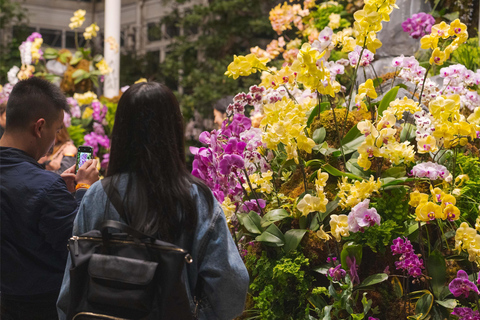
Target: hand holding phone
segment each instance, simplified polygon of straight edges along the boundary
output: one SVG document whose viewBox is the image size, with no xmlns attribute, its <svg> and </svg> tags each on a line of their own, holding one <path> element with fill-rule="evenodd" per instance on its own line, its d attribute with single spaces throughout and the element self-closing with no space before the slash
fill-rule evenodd
<svg viewBox="0 0 480 320">
<path fill-rule="evenodd" d="M 88 160 L 94 159 L 93 158 L 93 148 L 89 146 L 79 146 L 78 149 L 77 153 L 77 157 L 75 169 L 75 174 L 76 174 L 81 166 Z"/>
</svg>

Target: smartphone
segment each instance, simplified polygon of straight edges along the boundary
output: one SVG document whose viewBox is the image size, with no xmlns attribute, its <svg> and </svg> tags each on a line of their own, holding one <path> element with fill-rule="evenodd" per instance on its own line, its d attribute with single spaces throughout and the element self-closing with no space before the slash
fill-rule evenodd
<svg viewBox="0 0 480 320">
<path fill-rule="evenodd" d="M 93 148 L 89 146 L 79 146 L 78 149 L 76 163 L 75 169 L 75 173 L 77 173 L 80 167 L 88 160 L 93 159 Z"/>
</svg>

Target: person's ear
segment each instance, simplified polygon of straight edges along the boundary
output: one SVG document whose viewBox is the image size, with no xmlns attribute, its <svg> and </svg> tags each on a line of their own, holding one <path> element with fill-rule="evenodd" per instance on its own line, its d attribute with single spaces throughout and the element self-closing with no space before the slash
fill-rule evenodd
<svg viewBox="0 0 480 320">
<path fill-rule="evenodd" d="M 45 119 L 41 118 L 35 122 L 34 129 L 34 134 L 36 138 L 41 138 L 45 129 L 46 123 Z"/>
</svg>

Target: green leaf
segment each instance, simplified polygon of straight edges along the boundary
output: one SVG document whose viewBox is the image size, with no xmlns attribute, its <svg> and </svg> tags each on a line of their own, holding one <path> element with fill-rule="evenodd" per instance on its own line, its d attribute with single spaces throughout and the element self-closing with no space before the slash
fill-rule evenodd
<svg viewBox="0 0 480 320">
<path fill-rule="evenodd" d="M 443 15 L 444 18 L 450 21 L 454 21 L 454 20 L 459 18 L 459 13 L 460 12 L 456 11 L 454 12 L 453 12 L 446 14 Z"/>
<path fill-rule="evenodd" d="M 403 142 L 415 138 L 416 134 L 416 126 L 412 124 L 408 123 L 405 123 L 400 135 L 400 142 Z"/>
<path fill-rule="evenodd" d="M 403 295 L 403 288 L 401 283 L 397 276 L 393 276 L 391 280 L 392 288 L 393 286 L 393 291 L 395 295 L 396 298 L 401 298 Z"/>
<path fill-rule="evenodd" d="M 312 306 L 319 309 L 323 309 L 327 304 L 323 298 L 319 295 L 310 295 L 310 296 L 308 299 L 308 300 Z"/>
<path fill-rule="evenodd" d="M 356 125 L 354 126 L 353 126 L 341 141 L 342 143 L 342 145 L 344 145 L 352 141 L 362 135 L 360 131 L 358 129 Z"/>
<path fill-rule="evenodd" d="M 456 307 L 457 303 L 455 299 L 450 299 L 446 300 L 435 300 L 436 303 L 448 309 L 452 309 Z"/>
<path fill-rule="evenodd" d="M 363 288 L 377 284 L 387 280 L 388 279 L 388 275 L 384 273 L 379 273 L 370 276 L 365 279 L 361 284 L 356 287 L 356 289 Z"/>
<path fill-rule="evenodd" d="M 359 136 L 353 140 L 343 145 L 344 154 L 349 154 L 357 151 L 360 146 L 365 140 L 365 136 L 361 135 L 362 136 Z"/>
<path fill-rule="evenodd" d="M 328 202 L 326 206 L 326 211 L 323 213 L 319 213 L 319 218 L 318 218 L 320 223 L 323 223 L 324 219 L 332 212 L 337 208 L 340 200 L 341 199 L 337 198 L 332 201 Z"/>
<path fill-rule="evenodd" d="M 435 297 L 439 298 L 442 291 L 445 285 L 446 277 L 446 265 L 445 260 L 442 254 L 438 250 L 434 250 L 428 257 L 428 276 L 432 277 L 431 281 L 433 292 Z"/>
<path fill-rule="evenodd" d="M 365 292 L 364 291 L 363 296 L 362 301 L 361 301 L 364 308 L 363 313 L 366 314 L 367 314 L 370 309 L 372 304 L 372 300 L 366 298 L 367 293 Z"/>
<path fill-rule="evenodd" d="M 330 314 L 333 307 L 333 305 L 329 305 L 327 306 L 323 309 L 324 318 L 323 316 L 322 320 L 331 320 L 331 318 Z"/>
<path fill-rule="evenodd" d="M 363 181 L 364 180 L 360 177 L 356 175 L 343 172 L 335 168 L 329 164 L 326 164 L 321 168 L 325 171 L 334 176 L 338 177 L 343 176 L 353 179 L 361 181 Z"/>
<path fill-rule="evenodd" d="M 237 215 L 240 223 L 243 227 L 244 226 L 247 231 L 254 234 L 261 234 L 263 229 L 261 226 L 261 218 L 256 212 L 252 211 L 247 214 L 246 213 L 242 213 Z"/>
<path fill-rule="evenodd" d="M 321 167 L 325 162 L 321 160 L 317 159 L 312 159 L 314 160 L 307 161 L 305 164 L 306 167 L 313 167 L 313 168 L 317 167 Z"/>
<path fill-rule="evenodd" d="M 384 96 L 380 102 L 378 110 L 378 115 L 379 117 L 382 116 L 383 112 L 389 107 L 390 102 L 394 101 L 397 95 L 399 88 L 400 87 L 396 86 L 388 91 Z"/>
<path fill-rule="evenodd" d="M 379 180 L 382 182 L 382 188 L 389 186 L 391 186 L 396 185 L 415 180 L 415 178 L 402 177 L 400 178 L 387 177 Z"/>
<path fill-rule="evenodd" d="M 285 243 L 285 237 L 278 227 L 274 224 L 271 224 L 262 234 L 256 237 L 256 241 L 262 242 L 266 244 L 267 245 L 279 247 L 284 245 Z"/>
<path fill-rule="evenodd" d="M 274 209 L 265 214 L 263 218 L 261 218 L 261 227 L 265 228 L 266 227 L 275 222 L 280 221 L 289 216 L 289 214 L 286 210 L 282 209 Z"/>
<path fill-rule="evenodd" d="M 432 294 L 429 292 L 425 294 L 417 301 L 416 305 L 415 310 L 416 315 L 421 315 L 421 319 L 425 319 L 428 315 L 432 307 L 434 299 Z"/>
<path fill-rule="evenodd" d="M 103 58 L 104 57 L 100 54 L 98 54 L 94 56 L 93 61 L 93 62 L 97 63 L 101 61 Z"/>
<path fill-rule="evenodd" d="M 290 229 L 292 230 L 288 230 L 285 234 L 285 252 L 288 253 L 295 250 L 297 248 L 301 241 L 307 230 L 303 229 Z"/>
<path fill-rule="evenodd" d="M 55 59 L 58 57 L 58 50 L 57 50 L 53 48 L 46 48 L 44 52 L 44 57 L 46 60 L 50 60 Z"/>
<path fill-rule="evenodd" d="M 358 265 L 362 264 L 361 263 L 363 253 L 363 249 L 362 245 L 358 244 L 356 244 L 353 242 L 348 242 L 343 245 L 343 248 L 340 255 L 341 260 L 342 268 L 346 270 L 349 270 L 347 263 L 347 256 L 351 259 L 355 258 L 357 266 Z"/>
<path fill-rule="evenodd" d="M 348 160 L 346 165 L 346 169 L 353 174 L 354 174 L 363 178 L 368 178 L 370 177 L 370 173 L 366 171 L 362 170 L 364 169 L 360 167 L 357 162 L 357 159 L 352 159 Z"/>
<path fill-rule="evenodd" d="M 373 79 L 373 83 L 375 87 L 381 86 L 380 85 L 382 82 L 383 84 L 383 79 L 379 77 L 380 78 Z"/>
<path fill-rule="evenodd" d="M 382 178 L 389 178 L 387 177 L 400 178 L 405 177 L 406 173 L 406 171 L 404 167 L 393 167 L 384 171 L 381 175 Z"/>
<path fill-rule="evenodd" d="M 66 51 L 68 52 L 64 52 L 59 56 L 60 62 L 61 62 L 65 64 L 67 63 L 68 58 L 72 56 L 73 55 L 69 52 L 71 51 Z"/>
<path fill-rule="evenodd" d="M 351 314 L 353 320 L 360 320 L 364 319 L 365 316 L 364 313 L 360 313 L 362 314 Z"/>
<path fill-rule="evenodd" d="M 321 144 L 324 140 L 326 135 L 326 131 L 324 127 L 322 127 L 315 130 L 312 136 L 312 138 L 316 144 Z"/>
<path fill-rule="evenodd" d="M 310 224 L 309 229 L 312 231 L 316 231 L 318 230 L 320 226 L 319 221 L 319 214 L 317 211 L 314 216 Z"/>
<path fill-rule="evenodd" d="M 81 77 L 82 77 L 86 74 L 88 73 L 88 72 L 82 69 L 80 69 L 76 70 L 72 75 L 72 78 L 75 79 Z"/>
</svg>

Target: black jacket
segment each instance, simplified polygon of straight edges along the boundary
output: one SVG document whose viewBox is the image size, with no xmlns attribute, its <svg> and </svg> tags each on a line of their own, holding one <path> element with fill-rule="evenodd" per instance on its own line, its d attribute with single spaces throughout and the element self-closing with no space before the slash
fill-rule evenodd
<svg viewBox="0 0 480 320">
<path fill-rule="evenodd" d="M 45 170 L 32 158 L 22 151 L 14 148 L 0 147 L 0 180 L 1 268 L 0 282 L 2 296 L 13 298 L 32 300 L 33 296 L 38 297 L 44 294 L 50 294 L 60 291 L 67 255 L 67 240 L 72 234 L 73 223 L 80 203 L 85 191 L 80 189 L 74 197 L 68 190 L 65 182 L 59 175 Z"/>
</svg>

